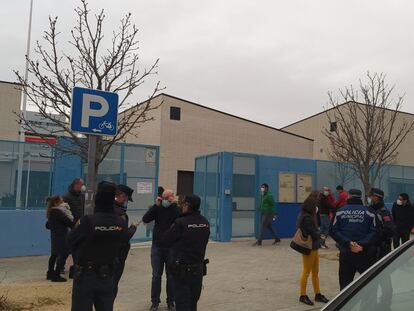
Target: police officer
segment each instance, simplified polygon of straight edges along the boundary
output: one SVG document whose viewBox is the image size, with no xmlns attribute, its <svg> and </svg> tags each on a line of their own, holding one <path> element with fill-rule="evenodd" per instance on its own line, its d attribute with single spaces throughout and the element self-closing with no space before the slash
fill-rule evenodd
<svg viewBox="0 0 414 311">
<path fill-rule="evenodd" d="M 132 224 L 128 229 L 129 234 L 129 238 L 127 242 L 122 245 L 119 255 L 117 259 L 117 263 L 115 267 L 114 276 L 114 299 L 116 298 L 118 291 L 118 285 L 123 273 L 125 267 L 125 263 L 130 249 L 130 240 L 136 232 L 138 224 Z M 128 224 L 129 220 L 127 213 L 126 214 L 128 201 L 133 202 L 132 195 L 134 190 L 127 185 L 119 184 L 117 188 L 115 199 L 114 208 L 115 214 L 123 218 Z"/>
<path fill-rule="evenodd" d="M 368 202 L 375 212 L 376 216 L 376 221 L 378 233 L 377 242 L 377 255 L 376 260 L 379 260 L 391 252 L 391 247 L 392 239 L 394 235 L 394 225 L 391 212 L 385 207 L 384 202 L 384 193 L 381 189 L 375 188 L 371 188 L 369 195 Z"/>
<path fill-rule="evenodd" d="M 200 198 L 195 195 L 191 195 L 184 198 L 182 205 L 182 214 L 165 234 L 163 240 L 164 244 L 172 247 L 172 263 L 170 267 L 173 278 L 176 306 L 177 311 L 197 311 L 197 303 L 200 297 L 202 289 L 202 280 L 207 271 L 206 266 L 209 261 L 204 259 L 207 245 L 210 234 L 209 223 L 206 218 L 200 215 Z"/>
<path fill-rule="evenodd" d="M 339 267 L 339 281 L 341 290 L 353 281 L 356 272 L 362 273 L 368 269 L 374 262 L 375 258 L 375 241 L 376 237 L 375 220 L 375 214 L 364 206 L 361 198 L 362 192 L 356 188 L 349 191 L 349 197 L 346 204 L 338 210 L 334 218 L 330 231 L 332 237 L 339 245 L 340 252 Z"/>
<path fill-rule="evenodd" d="M 116 259 L 119 254 L 121 246 L 128 242 L 129 235 L 126 221 L 114 213 L 114 199 L 116 192 L 116 185 L 112 183 L 103 182 L 98 185 L 97 193 L 95 199 L 95 210 L 93 215 L 88 215 L 81 218 L 80 223 L 70 234 L 69 240 L 72 250 L 76 255 L 77 259 L 73 284 L 72 297 L 72 311 L 92 311 L 93 305 L 96 311 L 113 311 L 113 296 L 114 282 L 113 275 Z"/>
</svg>

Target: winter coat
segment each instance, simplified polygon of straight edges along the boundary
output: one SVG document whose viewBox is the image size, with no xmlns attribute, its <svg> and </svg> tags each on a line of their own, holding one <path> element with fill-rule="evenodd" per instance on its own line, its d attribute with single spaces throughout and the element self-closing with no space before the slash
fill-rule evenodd
<svg viewBox="0 0 414 311">
<path fill-rule="evenodd" d="M 78 192 L 74 191 L 72 187 L 69 187 L 68 192 L 62 196 L 64 201 L 65 202 L 69 204 L 70 208 L 75 220 L 75 223 L 80 219 L 82 215 L 82 211 L 84 203 L 84 195 L 80 192 Z"/>
<path fill-rule="evenodd" d="M 392 212 L 393 220 L 397 230 L 404 231 L 410 231 L 414 226 L 414 206 L 409 202 L 404 206 L 400 206 L 395 203 L 394 204 L 392 208 Z"/>
<path fill-rule="evenodd" d="M 312 249 L 315 250 L 319 249 L 321 244 L 320 241 L 320 231 L 319 231 L 315 222 L 315 219 L 313 215 L 307 212 L 302 210 L 298 218 L 297 224 L 297 228 L 301 229 L 302 232 L 305 237 L 311 236 L 312 240 Z"/>
<path fill-rule="evenodd" d="M 263 215 L 272 215 L 277 213 L 276 204 L 273 196 L 271 192 L 264 192 L 261 196 L 260 211 L 262 214 Z"/>
<path fill-rule="evenodd" d="M 56 207 L 51 209 L 48 220 L 47 226 L 50 230 L 51 242 L 51 250 L 52 254 L 69 254 L 69 249 L 67 239 L 70 228 L 73 228 L 74 224 L 70 217 L 68 217 L 62 209 Z"/>
<path fill-rule="evenodd" d="M 335 200 L 333 196 L 330 194 L 327 196 L 321 194 L 319 200 L 319 206 L 318 204 L 319 209 L 319 213 L 322 215 L 328 215 L 332 212 L 333 212 L 335 204 Z"/>
<path fill-rule="evenodd" d="M 162 247 L 162 239 L 165 232 L 169 230 L 172 225 L 179 216 L 180 215 L 180 211 L 177 204 L 173 202 L 173 204 L 166 208 L 161 205 L 154 204 L 146 213 L 141 220 L 146 224 L 155 221 L 154 225 L 153 234 L 153 244 L 159 247 Z"/>
</svg>

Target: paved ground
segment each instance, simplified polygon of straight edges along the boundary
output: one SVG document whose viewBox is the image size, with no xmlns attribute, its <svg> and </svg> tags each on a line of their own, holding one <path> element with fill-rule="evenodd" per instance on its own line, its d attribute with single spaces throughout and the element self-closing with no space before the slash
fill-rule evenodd
<svg viewBox="0 0 414 311">
<path fill-rule="evenodd" d="M 208 257 L 211 262 L 209 266 L 209 275 L 205 278 L 204 289 L 199 305 L 199 310 L 218 311 L 247 310 L 251 311 L 260 310 L 310 310 L 298 303 L 298 281 L 301 269 L 301 256 L 289 248 L 289 241 L 285 240 L 279 246 L 273 246 L 266 244 L 262 247 L 251 247 L 253 240 L 241 240 L 229 243 L 211 243 L 208 248 Z M 43 257 L 0 259 L 0 280 L 4 278 L 0 287 L 0 295 L 8 291 L 9 302 L 24 301 L 24 306 L 13 310 L 27 310 L 52 311 L 69 310 L 70 298 L 70 284 L 53 284 L 44 280 L 47 258 Z M 120 290 L 115 309 L 121 311 L 136 311 L 147 310 L 149 306 L 151 271 L 150 264 L 150 248 L 146 246 L 135 246 L 128 259 L 125 275 L 120 285 Z M 338 291 L 337 271 L 338 265 L 333 247 L 332 250 L 321 250 L 320 274 L 322 291 L 329 297 L 333 297 Z M 314 295 L 309 283 L 309 297 Z M 165 296 L 163 291 L 163 301 Z"/>
</svg>

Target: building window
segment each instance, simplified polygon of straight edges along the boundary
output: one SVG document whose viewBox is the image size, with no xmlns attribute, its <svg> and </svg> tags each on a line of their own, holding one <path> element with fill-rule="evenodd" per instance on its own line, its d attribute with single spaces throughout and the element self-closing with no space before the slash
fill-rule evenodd
<svg viewBox="0 0 414 311">
<path fill-rule="evenodd" d="M 177 107 L 170 107 L 170 120 L 173 120 L 180 121 L 181 117 L 181 108 Z"/>
<path fill-rule="evenodd" d="M 331 122 L 330 125 L 330 132 L 334 132 L 337 131 L 337 122 Z"/>
</svg>

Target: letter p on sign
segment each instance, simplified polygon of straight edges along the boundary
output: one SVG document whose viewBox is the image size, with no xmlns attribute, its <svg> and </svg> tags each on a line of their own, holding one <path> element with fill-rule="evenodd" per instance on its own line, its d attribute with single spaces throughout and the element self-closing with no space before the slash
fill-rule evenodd
<svg viewBox="0 0 414 311">
<path fill-rule="evenodd" d="M 118 94 L 114 93 L 97 90 L 74 87 L 72 94 L 71 123 L 71 131 L 87 134 L 113 136 L 117 134 L 118 106 Z"/>
</svg>

